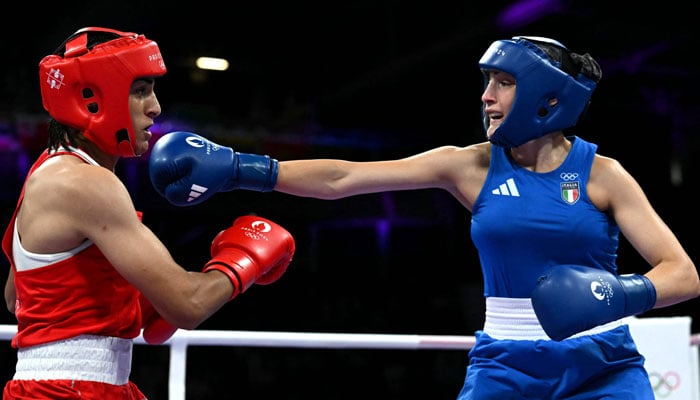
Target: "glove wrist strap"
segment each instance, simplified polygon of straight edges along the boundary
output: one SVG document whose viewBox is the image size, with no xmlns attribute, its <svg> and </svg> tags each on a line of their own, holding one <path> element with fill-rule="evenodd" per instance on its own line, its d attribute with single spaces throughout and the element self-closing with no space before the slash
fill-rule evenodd
<svg viewBox="0 0 700 400">
<path fill-rule="evenodd" d="M 625 316 L 637 315 L 645 312 L 653 308 L 656 302 L 656 290 L 652 283 L 646 276 L 637 274 L 620 275 L 619 281 L 623 288 L 625 295 Z"/>
<path fill-rule="evenodd" d="M 255 281 L 257 277 L 257 267 L 253 261 L 247 257 L 243 256 L 239 257 L 220 257 L 214 258 L 207 263 L 203 269 L 203 272 L 208 272 L 212 270 L 217 270 L 224 273 L 230 280 L 234 288 L 233 292 L 229 300 L 231 300 L 248 289 Z"/>
<path fill-rule="evenodd" d="M 238 177 L 232 182 L 235 186 L 225 190 L 239 189 L 243 189 L 264 192 L 269 192 L 273 190 L 276 184 L 278 172 L 278 161 L 266 155 L 251 154 L 245 153 L 236 153 L 237 165 Z"/>
</svg>

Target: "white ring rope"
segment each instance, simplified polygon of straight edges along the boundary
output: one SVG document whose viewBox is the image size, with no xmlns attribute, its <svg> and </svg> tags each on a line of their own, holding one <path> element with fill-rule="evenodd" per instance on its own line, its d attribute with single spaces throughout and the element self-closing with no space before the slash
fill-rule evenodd
<svg viewBox="0 0 700 400">
<path fill-rule="evenodd" d="M 321 333 L 288 332 L 276 331 L 253 331 L 179 330 L 163 345 L 169 345 L 177 343 L 184 343 L 192 345 L 215 346 L 287 347 L 306 348 L 330 348 L 341 349 L 345 348 L 374 349 L 470 349 L 474 344 L 476 339 L 472 336 L 429 335 L 388 334 Z M 0 340 L 11 340 L 17 330 L 16 325 L 0 325 Z M 145 344 L 144 339 L 140 336 L 134 339 L 134 343 Z"/>
<path fill-rule="evenodd" d="M 316 333 L 269 331 L 254 331 L 178 330 L 164 345 L 182 342 L 193 345 L 216 346 L 289 347 L 308 348 L 322 348 L 399 349 L 452 349 L 457 350 L 470 349 L 475 343 L 475 336 L 437 335 L 379 334 L 334 333 Z M 11 340 L 17 330 L 17 325 L 0 325 L 0 340 Z M 700 334 L 692 334 L 690 338 L 690 345 L 700 345 Z M 133 341 L 138 344 L 146 344 L 140 335 Z"/>
<path fill-rule="evenodd" d="M 264 347 L 355 349 L 398 349 L 419 350 L 430 349 L 449 350 L 467 350 L 472 348 L 475 343 L 475 336 L 427 335 L 387 334 L 316 333 L 269 331 L 248 331 L 178 330 L 164 345 L 170 345 L 169 386 L 168 400 L 185 400 L 186 388 L 187 347 L 191 345 L 214 346 L 241 346 Z M 11 340 L 17 330 L 17 325 L 0 325 L 0 340 Z M 700 334 L 691 334 L 690 345 L 700 345 Z M 141 335 L 133 340 L 137 344 L 146 344 Z"/>
<path fill-rule="evenodd" d="M 316 333 L 265 331 L 230 331 L 194 330 L 190 331 L 180 330 L 167 342 L 177 342 L 182 341 L 194 345 L 217 345 L 240 346 L 269 347 L 320 348 L 326 348 L 343 349 L 347 348 L 364 349 L 467 349 L 472 347 L 475 341 L 474 336 L 449 336 L 394 334 L 364 334 L 342 333 Z"/>
</svg>

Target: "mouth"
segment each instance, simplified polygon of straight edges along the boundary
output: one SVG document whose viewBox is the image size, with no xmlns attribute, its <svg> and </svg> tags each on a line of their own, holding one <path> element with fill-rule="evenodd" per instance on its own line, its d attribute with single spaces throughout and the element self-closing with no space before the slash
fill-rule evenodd
<svg viewBox="0 0 700 400">
<path fill-rule="evenodd" d="M 502 119 L 503 117 L 503 113 L 498 111 L 487 111 L 486 114 L 490 119 Z"/>
<path fill-rule="evenodd" d="M 489 120 L 489 125 L 491 126 L 495 126 L 500 125 L 500 124 L 503 120 L 503 114 L 498 112 L 492 112 L 487 114 L 487 116 Z"/>
</svg>

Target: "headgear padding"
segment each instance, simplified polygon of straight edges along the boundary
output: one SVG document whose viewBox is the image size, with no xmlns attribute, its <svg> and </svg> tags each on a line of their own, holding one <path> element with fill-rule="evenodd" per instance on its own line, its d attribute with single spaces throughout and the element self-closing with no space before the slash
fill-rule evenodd
<svg viewBox="0 0 700 400">
<path fill-rule="evenodd" d="M 135 155 L 134 148 L 135 138 L 128 100 L 132 83 L 139 78 L 159 77 L 166 73 L 166 68 L 157 43 L 141 35 L 104 28 L 88 27 L 79 30 L 68 38 L 55 54 L 44 57 L 39 64 L 40 84 L 43 106 L 53 119 L 62 124 L 82 130 L 86 138 L 96 143 L 99 148 L 108 154 L 129 157 Z M 88 49 L 88 35 L 95 33 L 113 34 L 115 38 Z M 60 54 L 64 46 L 66 50 Z"/>
<path fill-rule="evenodd" d="M 535 37 L 515 37 L 509 40 L 500 40 L 492 43 L 480 60 L 479 65 L 484 74 L 485 87 L 488 83 L 488 72 L 493 70 L 507 72 L 515 78 L 516 90 L 514 101 L 505 119 L 497 128 L 489 140 L 494 144 L 505 147 L 516 147 L 528 141 L 552 132 L 569 128 L 575 126 L 588 105 L 591 96 L 600 77 L 600 69 L 596 62 L 587 54 L 583 56 L 571 53 L 563 44 L 551 39 Z M 536 42 L 551 50 L 550 54 L 560 56 L 552 59 Z M 482 105 L 482 113 L 485 128 L 488 129 L 488 118 Z M 596 74 L 584 75 L 588 63 Z M 556 102 L 549 101 L 556 98 Z"/>
</svg>

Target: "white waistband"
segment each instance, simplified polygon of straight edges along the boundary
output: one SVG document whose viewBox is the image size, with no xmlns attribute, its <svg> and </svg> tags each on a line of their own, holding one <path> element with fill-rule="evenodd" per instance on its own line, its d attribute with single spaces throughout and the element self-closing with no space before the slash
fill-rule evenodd
<svg viewBox="0 0 700 400">
<path fill-rule="evenodd" d="M 131 365 L 133 341 L 129 339 L 88 335 L 82 335 L 75 338 L 19 349 L 17 355 L 16 371 L 13 379 L 20 380 L 55 380 L 62 379 L 101 382 L 116 385 L 122 385 L 128 383 Z"/>
<path fill-rule="evenodd" d="M 550 340 L 540 324 L 533 309 L 530 298 L 510 298 L 486 297 L 486 306 L 485 321 L 483 332 L 496 339 L 529 340 Z M 599 333 L 610 330 L 619 326 L 626 324 L 630 317 L 610 322 L 576 334 L 570 337 L 577 337 Z"/>
</svg>

